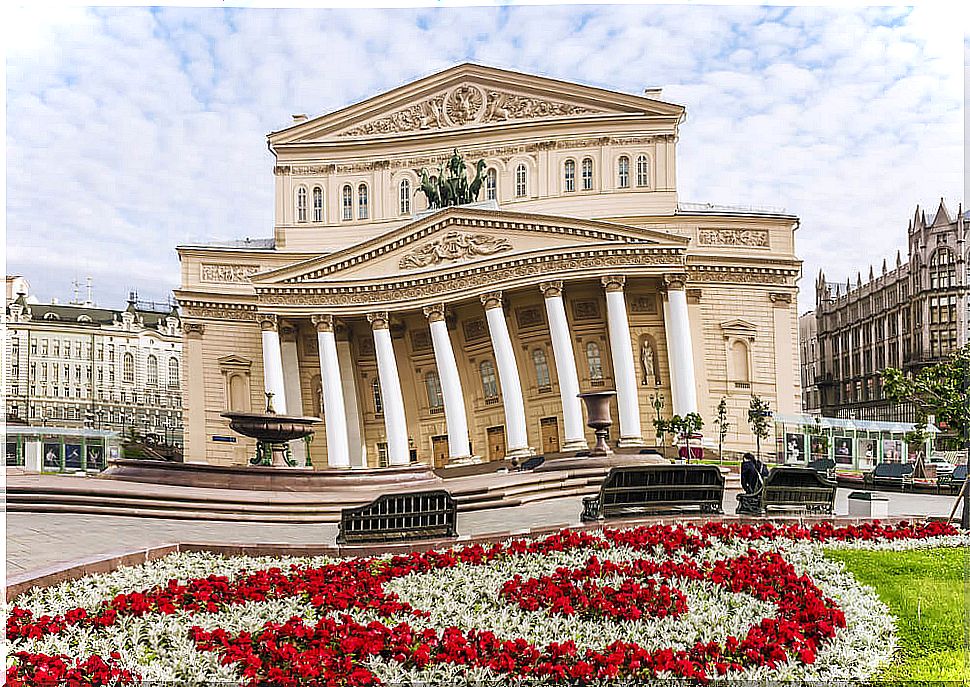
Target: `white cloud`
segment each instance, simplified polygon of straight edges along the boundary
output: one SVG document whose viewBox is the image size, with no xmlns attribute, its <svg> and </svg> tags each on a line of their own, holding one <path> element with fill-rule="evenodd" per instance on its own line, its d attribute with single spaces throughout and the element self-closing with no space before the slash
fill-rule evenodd
<svg viewBox="0 0 970 687">
<path fill-rule="evenodd" d="M 916 203 L 946 196 L 954 207 L 962 191 L 963 25 L 938 7 L 880 8 L 693 6 L 546 6 L 536 7 L 427 8 L 394 10 L 326 10 L 90 8 L 19 9 L 7 51 L 7 216 L 9 269 L 26 274 L 43 297 L 68 295 L 72 278 L 92 273 L 102 301 L 120 302 L 129 287 L 160 300 L 179 282 L 176 243 L 246 236 L 269 236 L 272 230 L 273 180 L 264 134 L 286 126 L 292 113 L 322 114 L 466 59 L 636 93 L 648 86 L 664 86 L 664 98 L 687 105 L 689 115 L 680 137 L 679 184 L 682 200 L 785 206 L 803 218 L 797 241 L 810 288 L 801 298 L 802 309 L 811 306 L 811 279 L 822 265 L 836 282 L 894 255 Z"/>
</svg>

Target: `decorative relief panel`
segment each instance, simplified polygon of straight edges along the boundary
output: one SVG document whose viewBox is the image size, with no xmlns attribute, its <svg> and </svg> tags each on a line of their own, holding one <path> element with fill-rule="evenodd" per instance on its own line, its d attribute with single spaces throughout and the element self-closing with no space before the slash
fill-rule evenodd
<svg viewBox="0 0 970 687">
<path fill-rule="evenodd" d="M 466 342 L 478 341 L 487 338 L 488 334 L 488 330 L 484 319 L 480 318 L 462 321 L 463 332 L 464 338 Z"/>
<path fill-rule="evenodd" d="M 705 246 L 737 246 L 765 248 L 769 247 L 769 234 L 767 230 L 749 229 L 701 229 L 698 233 L 698 244 Z"/>
<path fill-rule="evenodd" d="M 777 272 L 764 270 L 736 268 L 701 270 L 689 268 L 691 282 L 719 282 L 765 284 L 794 284 L 798 276 L 798 271 Z"/>
<path fill-rule="evenodd" d="M 190 317 L 246 321 L 256 321 L 257 315 L 256 310 L 249 310 L 233 308 L 225 308 L 205 306 L 188 306 L 183 308 L 183 316 Z"/>
<path fill-rule="evenodd" d="M 592 113 L 598 111 L 586 107 L 497 91 L 485 90 L 474 84 L 463 84 L 445 93 L 437 95 L 419 103 L 369 122 L 363 123 L 338 135 L 343 137 L 379 135 L 456 127 L 472 123 L 488 123 L 512 120 L 565 116 Z"/>
<path fill-rule="evenodd" d="M 485 256 L 512 249 L 512 243 L 504 237 L 496 237 L 485 234 L 471 234 L 454 231 L 449 231 L 442 237 L 410 252 L 400 259 L 399 264 L 400 269 L 413 269 L 438 264 L 444 261 L 452 261 L 470 258 L 476 256 Z"/>
<path fill-rule="evenodd" d="M 373 338 L 364 336 L 357 341 L 359 342 L 358 351 L 361 358 L 365 358 L 372 359 L 376 357 L 375 350 L 375 346 Z"/>
<path fill-rule="evenodd" d="M 657 314 L 657 303 L 655 295 L 651 294 L 649 295 L 641 295 L 635 296 L 630 299 L 630 309 L 633 314 Z"/>
<path fill-rule="evenodd" d="M 578 321 L 599 320 L 601 318 L 599 302 L 595 300 L 574 300 L 572 303 L 573 318 Z"/>
<path fill-rule="evenodd" d="M 518 308 L 515 312 L 517 325 L 519 329 L 524 329 L 540 327 L 545 325 L 545 316 L 544 309 L 539 306 L 527 306 L 529 307 Z"/>
<path fill-rule="evenodd" d="M 260 271 L 259 266 L 247 265 L 221 264 L 201 263 L 201 274 L 200 278 L 202 282 L 213 283 L 249 283 L 252 275 Z"/>
<path fill-rule="evenodd" d="M 430 330 L 427 329 L 411 330 L 411 345 L 412 351 L 417 352 L 432 350 L 432 342 L 430 334 Z"/>
</svg>

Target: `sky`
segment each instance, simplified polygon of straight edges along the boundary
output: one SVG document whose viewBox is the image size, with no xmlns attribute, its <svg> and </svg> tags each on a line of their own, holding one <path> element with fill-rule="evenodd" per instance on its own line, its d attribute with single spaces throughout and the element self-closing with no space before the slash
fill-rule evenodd
<svg viewBox="0 0 970 687">
<path fill-rule="evenodd" d="M 954 213 L 964 194 L 964 23 L 944 2 L 906 7 L 772 7 L 709 5 L 566 5 L 365 9 L 317 9 L 46 6 L 38 3 L 6 15 L 6 273 L 25 275 L 38 298 L 69 300 L 74 279 L 93 278 L 95 302 L 116 307 L 135 289 L 141 299 L 164 301 L 180 281 L 176 244 L 273 235 L 273 159 L 266 146 L 266 133 L 289 125 L 293 112 L 320 115 L 466 60 L 636 94 L 649 87 L 663 87 L 662 99 L 687 106 L 678 149 L 678 185 L 680 201 L 783 207 L 800 217 L 795 250 L 805 263 L 798 308 L 814 306 L 814 278 L 823 267 L 830 281 L 844 281 L 906 250 L 906 225 L 918 205 L 934 213 L 942 196 Z"/>
</svg>

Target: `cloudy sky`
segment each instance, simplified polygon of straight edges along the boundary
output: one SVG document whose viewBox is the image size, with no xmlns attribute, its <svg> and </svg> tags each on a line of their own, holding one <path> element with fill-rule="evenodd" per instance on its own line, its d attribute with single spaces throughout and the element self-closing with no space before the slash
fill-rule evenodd
<svg viewBox="0 0 970 687">
<path fill-rule="evenodd" d="M 381 9 L 69 8 L 20 10 L 8 19 L 6 76 L 7 272 L 26 275 L 38 297 L 70 299 L 73 279 L 93 276 L 97 302 L 118 305 L 132 288 L 144 299 L 164 300 L 179 281 L 177 243 L 272 235 L 273 162 L 264 135 L 289 124 L 291 113 L 321 114 L 467 60 L 633 93 L 662 85 L 663 98 L 688 107 L 679 147 L 679 188 L 681 201 L 782 206 L 801 217 L 797 252 L 806 261 L 800 309 L 812 307 L 814 277 L 821 266 L 836 281 L 905 250 L 905 226 L 918 203 L 934 210 L 942 195 L 953 209 L 963 198 L 963 24 L 940 3 L 914 7 L 855 8 L 722 6 L 578 5 Z"/>
</svg>

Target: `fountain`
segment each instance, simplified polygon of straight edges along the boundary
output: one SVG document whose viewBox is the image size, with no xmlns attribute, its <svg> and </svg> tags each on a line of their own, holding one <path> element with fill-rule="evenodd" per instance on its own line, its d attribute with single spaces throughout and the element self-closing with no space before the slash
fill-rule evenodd
<svg viewBox="0 0 970 687">
<path fill-rule="evenodd" d="M 577 394 L 583 400 L 586 406 L 588 419 L 587 426 L 595 430 L 596 443 L 589 453 L 590 457 L 606 457 L 613 454 L 606 441 L 608 434 L 608 429 L 612 424 L 610 413 L 610 400 L 617 395 L 615 391 L 600 391 Z"/>
<path fill-rule="evenodd" d="M 265 413 L 237 412 L 225 412 L 221 416 L 230 420 L 230 428 L 240 434 L 257 440 L 256 455 L 250 460 L 251 464 L 273 467 L 296 467 L 295 462 L 290 455 L 288 441 L 302 439 L 313 432 L 312 426 L 321 422 L 321 418 L 311 417 L 280 415 L 275 413 L 272 403 L 273 392 L 266 392 L 267 402 Z"/>
</svg>

